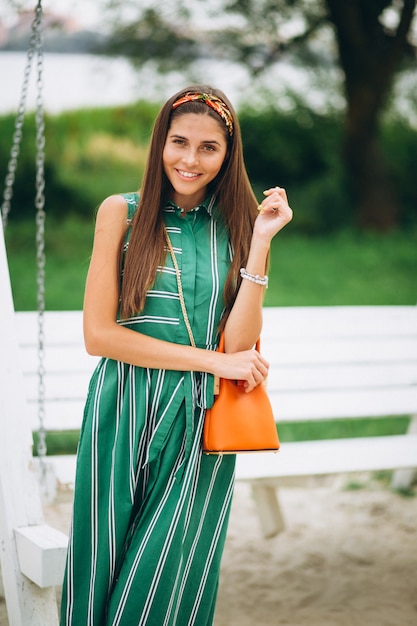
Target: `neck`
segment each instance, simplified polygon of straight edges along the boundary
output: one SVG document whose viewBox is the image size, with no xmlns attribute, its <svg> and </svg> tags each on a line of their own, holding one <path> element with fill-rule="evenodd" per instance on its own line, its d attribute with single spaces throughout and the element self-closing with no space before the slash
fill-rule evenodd
<svg viewBox="0 0 417 626">
<path fill-rule="evenodd" d="M 192 195 L 192 196 L 181 195 L 174 192 L 171 196 L 171 200 L 181 209 L 181 213 L 184 213 L 190 211 L 197 206 L 199 206 L 204 200 L 206 196 L 205 190 L 204 192 Z"/>
</svg>

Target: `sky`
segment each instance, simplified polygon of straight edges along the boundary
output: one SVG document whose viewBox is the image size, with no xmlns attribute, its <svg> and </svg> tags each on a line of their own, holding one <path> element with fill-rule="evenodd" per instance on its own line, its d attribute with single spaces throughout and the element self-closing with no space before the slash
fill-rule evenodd
<svg viewBox="0 0 417 626">
<path fill-rule="evenodd" d="M 100 0 L 43 0 L 42 4 L 44 11 L 52 11 L 56 13 L 76 17 L 83 26 L 90 27 L 96 26 L 101 22 Z M 0 0 L 0 18 L 8 22 L 13 19 L 16 14 L 16 10 L 12 8 L 9 0 Z M 19 6 L 26 10 L 35 10 L 37 4 L 37 0 L 19 0 Z"/>
</svg>

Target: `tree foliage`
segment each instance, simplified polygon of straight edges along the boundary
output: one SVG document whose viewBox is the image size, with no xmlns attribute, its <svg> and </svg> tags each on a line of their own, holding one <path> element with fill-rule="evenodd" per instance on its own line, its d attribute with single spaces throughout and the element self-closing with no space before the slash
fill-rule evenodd
<svg viewBox="0 0 417 626">
<path fill-rule="evenodd" d="M 208 3 L 204 0 L 181 0 L 168 5 L 162 0 L 154 0 L 151 7 L 141 4 L 135 17 L 120 21 L 114 31 L 112 51 L 130 56 L 140 63 L 152 60 L 163 70 L 178 69 L 199 58 L 227 59 L 243 64 L 254 77 L 267 75 L 269 69 L 284 60 L 316 67 L 338 67 L 342 70 L 346 108 L 342 153 L 352 193 L 351 203 L 357 222 L 364 227 L 387 230 L 395 226 L 400 218 L 401 209 L 389 166 L 383 156 L 380 143 L 380 122 L 397 73 L 415 60 L 415 42 L 412 37 L 416 11 L 416 0 L 301 0 L 218 0 Z M 114 0 L 110 4 L 119 11 L 127 3 Z"/>
</svg>

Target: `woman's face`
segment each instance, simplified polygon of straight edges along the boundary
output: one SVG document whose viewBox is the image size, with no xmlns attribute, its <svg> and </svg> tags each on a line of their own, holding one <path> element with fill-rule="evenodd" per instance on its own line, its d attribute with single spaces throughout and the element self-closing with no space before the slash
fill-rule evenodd
<svg viewBox="0 0 417 626">
<path fill-rule="evenodd" d="M 163 152 L 163 164 L 165 173 L 173 188 L 173 195 L 171 199 L 180 207 L 186 210 L 190 210 L 199 204 L 205 199 L 207 192 L 207 185 L 216 177 L 220 170 L 227 153 L 227 142 L 220 123 L 208 114 L 187 113 L 174 118 L 168 132 Z"/>
</svg>

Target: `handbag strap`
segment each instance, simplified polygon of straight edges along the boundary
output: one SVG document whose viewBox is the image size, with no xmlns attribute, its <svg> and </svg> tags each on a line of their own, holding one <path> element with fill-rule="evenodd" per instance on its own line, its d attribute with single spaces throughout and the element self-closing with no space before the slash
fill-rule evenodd
<svg viewBox="0 0 417 626">
<path fill-rule="evenodd" d="M 182 311 L 184 320 L 190 340 L 191 346 L 196 347 L 196 345 L 187 312 L 183 292 L 180 272 L 173 246 L 166 228 L 164 228 L 164 231 L 167 244 L 172 260 L 175 269 L 179 296 Z M 224 352 L 224 334 L 222 331 L 220 338 L 218 349 L 219 352 Z M 256 350 L 260 353 L 260 338 L 257 339 L 256 346 Z M 218 381 L 215 381 L 215 389 L 218 389 Z M 214 392 L 218 394 L 218 390 Z"/>
<path fill-rule="evenodd" d="M 178 264 L 174 250 L 169 236 L 165 227 L 164 230 L 167 244 L 172 260 L 175 269 L 177 281 L 179 297 L 184 320 L 190 340 L 191 345 L 196 348 L 196 345 L 192 331 L 187 312 L 183 292 L 180 272 Z"/>
</svg>

